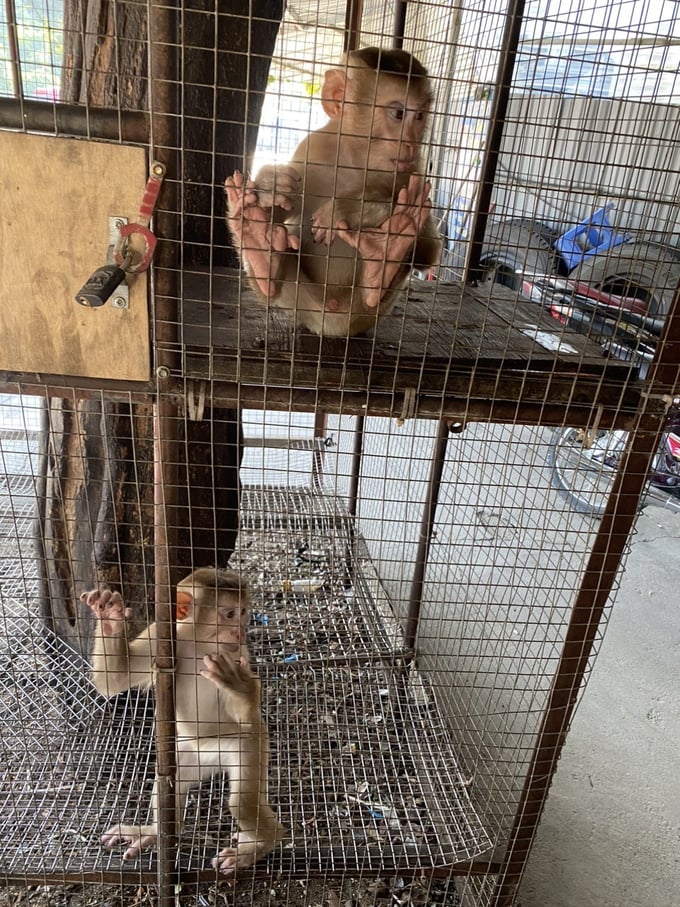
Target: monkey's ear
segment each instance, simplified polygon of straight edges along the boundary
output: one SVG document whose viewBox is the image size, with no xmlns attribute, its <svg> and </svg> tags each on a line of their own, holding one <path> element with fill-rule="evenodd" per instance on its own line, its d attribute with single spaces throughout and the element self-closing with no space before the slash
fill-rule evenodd
<svg viewBox="0 0 680 907">
<path fill-rule="evenodd" d="M 178 588 L 176 598 L 176 620 L 184 620 L 190 613 L 193 603 L 193 597 L 190 593 Z"/>
<path fill-rule="evenodd" d="M 337 69 L 331 69 L 326 72 L 321 93 L 321 100 L 323 108 L 328 117 L 332 119 L 339 118 L 342 112 L 342 103 L 345 96 L 347 76 L 343 70 Z"/>
</svg>

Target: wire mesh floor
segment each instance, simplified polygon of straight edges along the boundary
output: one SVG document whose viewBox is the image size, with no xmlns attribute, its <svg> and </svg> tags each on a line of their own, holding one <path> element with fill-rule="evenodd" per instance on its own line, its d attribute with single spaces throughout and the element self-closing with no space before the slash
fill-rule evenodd
<svg viewBox="0 0 680 907">
<path fill-rule="evenodd" d="M 379 582 L 343 508 L 334 497 L 306 490 L 244 489 L 242 527 L 232 565 L 246 573 L 253 592 L 254 608 L 249 642 L 263 685 L 263 708 L 271 734 L 270 798 L 289 834 L 256 872 L 278 869 L 299 876 L 452 865 L 485 852 L 491 845 L 471 804 L 462 770 L 457 766 L 455 744 L 423 679 L 409 668 L 400 650 L 399 629 L 387 610 Z M 118 850 L 110 853 L 99 847 L 99 833 L 115 821 L 146 821 L 154 770 L 152 694 L 133 691 L 108 701 L 99 696 L 87 677 L 87 665 L 29 616 L 13 617 L 6 606 L 0 661 L 3 683 L 0 693 L 0 876 L 7 878 L 120 878 L 120 872 L 138 879 L 155 872 L 153 850 L 137 862 L 122 864 Z M 214 879 L 209 859 L 229 840 L 233 830 L 226 806 L 227 780 L 218 776 L 194 791 L 188 799 L 179 856 L 183 875 Z"/>
</svg>

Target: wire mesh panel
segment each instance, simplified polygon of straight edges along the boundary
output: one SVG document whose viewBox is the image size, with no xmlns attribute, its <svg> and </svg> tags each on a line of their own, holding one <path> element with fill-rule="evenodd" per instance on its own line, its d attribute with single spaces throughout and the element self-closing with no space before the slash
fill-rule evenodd
<svg viewBox="0 0 680 907">
<path fill-rule="evenodd" d="M 274 744 L 270 794 L 290 834 L 275 861 L 292 874 L 423 868 L 466 860 L 488 849 L 490 842 L 471 804 L 465 779 L 456 764 L 456 745 L 427 683 L 406 659 L 400 632 L 369 557 L 340 498 L 326 490 L 267 489 L 267 483 L 244 489 L 240 534 L 232 563 L 249 582 L 255 600 L 248 642 L 264 686 L 262 704 Z M 88 663 L 41 623 L 38 582 L 26 583 L 39 570 L 37 547 L 22 545 L 22 519 L 34 532 L 37 513 L 35 486 L 39 473 L 29 454 L 39 446 L 40 432 L 13 429 L 2 435 L 7 481 L 3 543 L 3 636 L 6 648 L 6 677 L 2 705 L 8 732 L 3 737 L 3 874 L 7 877 L 94 876 L 121 868 L 119 852 L 109 856 L 99 847 L 98 835 L 115 817 L 132 820 L 148 811 L 153 769 L 152 702 L 148 694 L 127 693 L 107 702 L 90 683 Z M 206 867 L 219 839 L 229 838 L 230 817 L 224 815 L 225 778 L 189 800 L 179 864 L 210 877 Z M 123 870 L 133 878 L 153 869 L 153 856 Z M 21 398 L 8 398 L 2 413 L 18 418 L 22 413 Z M 19 566 L 17 581 L 12 585 L 10 570 Z"/>
<path fill-rule="evenodd" d="M 396 416 L 446 414 L 512 419 L 520 396 L 528 419 L 548 418 L 547 401 L 557 406 L 556 422 L 570 406 L 575 421 L 589 417 L 576 408 L 602 404 L 606 411 L 621 408 L 620 387 L 625 387 L 626 406 L 637 407 L 628 369 L 602 355 L 603 347 L 628 360 L 644 341 L 630 323 L 667 313 L 680 273 L 675 245 L 676 209 L 668 209 L 678 169 L 674 151 L 677 120 L 668 100 L 674 74 L 670 44 L 664 56 L 664 87 L 654 95 L 651 73 L 636 61 L 636 78 L 628 78 L 619 43 L 637 33 L 625 5 L 611 4 L 597 28 L 580 6 L 560 12 L 541 31 L 547 13 L 539 3 L 527 6 L 515 47 L 507 30 L 516 23 L 502 3 L 481 12 L 471 3 L 453 23 L 447 6 L 409 4 L 406 25 L 410 48 L 428 68 L 433 97 L 421 168 L 432 176 L 432 216 L 445 241 L 442 265 L 434 274 L 417 266 L 392 310 L 356 338 L 335 337 L 333 302 L 316 327 L 307 324 L 305 286 L 315 283 L 305 271 L 305 252 L 288 277 L 286 256 L 268 298 L 241 274 L 211 268 L 208 273 L 183 271 L 180 309 L 181 374 L 217 381 L 225 397 L 263 405 L 264 389 L 280 388 L 280 405 L 313 408 L 319 401 L 359 412 L 370 388 L 370 406 Z M 305 136 L 312 130 L 336 129 L 336 120 L 322 107 L 324 75 L 342 54 L 342 32 L 329 9 L 323 16 L 305 5 L 281 21 L 264 101 L 257 147 L 242 160 L 256 187 L 260 170 L 266 183 L 274 167 L 305 169 Z M 385 44 L 383 11 L 365 4 L 360 38 L 350 30 L 344 43 Z M 566 63 L 560 41 L 567 24 L 587 36 L 587 52 L 572 47 Z M 643 28 L 664 46 L 666 22 L 649 10 Z M 480 290 L 460 285 L 466 262 L 483 282 Z M 641 174 L 646 174 L 646 214 L 636 203 Z M 328 191 L 342 197 L 343 187 L 331 187 L 338 174 L 328 161 Z M 294 242 L 306 240 L 304 231 L 282 219 Z M 621 138 L 618 157 L 608 139 L 613 132 Z M 525 371 L 542 373 L 536 388 Z M 330 261 L 342 238 L 332 240 Z M 566 177 L 563 161 L 574 162 Z M 658 335 L 661 322 L 648 326 Z"/>
<path fill-rule="evenodd" d="M 276 462 L 253 467 L 244 458 L 239 535 L 229 564 L 247 578 L 254 600 L 247 642 L 263 685 L 262 708 L 272 737 L 268 795 L 287 831 L 285 840 L 256 871 L 294 877 L 367 876 L 470 866 L 506 838 L 513 818 L 597 524 L 575 513 L 551 486 L 548 459 L 551 430 L 474 426 L 449 441 L 417 635 L 417 662 L 413 661 L 404 636 L 435 426 L 426 420 L 400 428 L 390 420 L 371 419 L 364 431 L 359 503 L 354 517 L 347 508 L 357 419 L 336 415 L 328 418 L 322 481 L 285 486 L 268 481 L 280 473 Z M 4 496 L 3 615 L 6 675 L 3 697 L 3 873 L 6 878 L 154 880 L 155 851 L 122 864 L 120 850 L 103 851 L 98 836 L 112 821 L 146 821 L 154 772 L 153 703 L 148 693 L 127 693 L 107 701 L 91 685 L 88 662 L 41 623 L 40 552 L 30 541 L 38 508 L 40 429 L 7 428 L 2 436 L 8 487 Z M 207 881 L 216 876 L 208 864 L 231 833 L 227 778 L 218 776 L 189 795 L 178 857 L 185 878 Z M 3 411 L 7 424 L 21 425 L 39 407 L 26 398 L 7 398 Z M 273 439 L 281 417 L 265 411 L 263 425 L 271 418 Z"/>
<path fill-rule="evenodd" d="M 591 663 L 640 500 L 676 508 L 680 483 L 678 415 L 678 207 L 677 28 L 665 5 L 440 2 L 380 3 L 6 3 L 0 17 L 0 131 L 41 132 L 41 144 L 68 137 L 84 156 L 93 141 L 145 147 L 166 170 L 155 208 L 139 185 L 138 247 L 103 242 L 101 263 L 136 292 L 112 314 L 129 328 L 140 304 L 139 268 L 158 239 L 149 297 L 153 381 L 123 372 L 76 331 L 103 311 L 76 303 L 77 285 L 50 292 L 30 372 L 5 369 L 0 410 L 0 603 L 1 877 L 9 883 L 107 883 L 102 901 L 131 884 L 131 897 L 192 903 L 457 903 L 506 907 L 513 903 L 564 737 Z M 27 225 L 18 238 L 7 204 L 0 212 L 3 260 L 27 260 L 47 280 Z M 50 223 L 68 223 L 85 192 L 71 169 L 50 191 Z M 78 343 L 89 369 L 39 368 L 65 314 L 78 336 L 60 335 L 62 353 Z M 212 595 L 222 661 L 186 616 L 204 594 Z M 219 568 L 223 583 L 246 581 L 250 596 L 201 581 L 183 587 L 188 574 Z M 136 197 L 130 176 L 107 169 L 101 176 L 112 196 Z M 40 287 L 6 286 L 15 312 L 34 305 Z M 256 831 L 245 826 L 240 788 L 257 787 Z M 70 261 L 66 234 L 49 227 L 48 245 Z"/>
</svg>

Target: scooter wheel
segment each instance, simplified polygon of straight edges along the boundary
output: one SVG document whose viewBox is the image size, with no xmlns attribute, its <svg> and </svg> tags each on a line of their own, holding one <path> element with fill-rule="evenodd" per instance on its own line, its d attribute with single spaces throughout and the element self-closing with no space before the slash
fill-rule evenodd
<svg viewBox="0 0 680 907">
<path fill-rule="evenodd" d="M 665 315 L 668 311 L 680 278 L 680 252 L 667 245 L 647 242 L 632 242 L 613 247 L 602 254 L 589 256 L 570 272 L 569 277 L 580 280 L 608 293 L 640 299 L 647 303 L 647 314 L 651 316 Z"/>
<path fill-rule="evenodd" d="M 556 273 L 558 269 L 558 259 L 551 245 L 557 234 L 544 224 L 528 220 L 508 220 L 487 227 L 480 263 L 484 271 L 484 282 L 497 283 L 521 292 L 524 272 L 546 274 Z"/>
</svg>

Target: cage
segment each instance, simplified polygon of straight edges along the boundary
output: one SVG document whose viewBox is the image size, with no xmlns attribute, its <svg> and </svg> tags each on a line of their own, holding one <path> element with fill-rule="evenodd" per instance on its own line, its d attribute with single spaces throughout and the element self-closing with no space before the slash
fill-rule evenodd
<svg viewBox="0 0 680 907">
<path fill-rule="evenodd" d="M 3 252 L 0 447 L 2 734 L 0 878 L 7 884 L 91 886 L 99 897 L 170 903 L 395 902 L 510 907 L 518 887 L 569 724 L 597 650 L 640 502 L 649 494 L 671 499 L 680 487 L 676 447 L 679 329 L 677 26 L 664 5 L 515 2 L 277 3 L 9 2 L 0 16 L 0 102 Z M 441 259 L 433 269 L 406 255 L 410 273 L 390 311 L 357 336 L 316 334 L 246 279 L 225 221 L 224 179 L 291 161 L 300 140 L 326 122 L 319 103 L 325 72 L 357 47 L 406 49 L 425 65 L 432 94 L 422 164 L 432 189 L 417 195 L 442 237 Z M 287 834 L 269 853 L 225 876 L 210 863 L 237 830 L 227 807 L 234 780 L 216 773 L 176 804 L 176 632 L 171 590 L 192 569 L 230 566 L 248 580 L 253 600 L 246 641 L 261 685 L 260 709 L 269 733 L 267 795 Z M 93 587 L 118 590 L 130 610 L 130 637 L 156 621 L 155 684 L 104 697 L 92 682 L 92 648 L 101 624 L 79 597 Z M 148 822 L 156 783 L 159 839 L 131 860 L 99 839 L 109 824 Z M 282 253 L 295 263 L 275 275 L 289 300 L 305 292 L 300 255 L 290 243 Z M 329 187 L 339 177 L 328 160 Z"/>
</svg>

